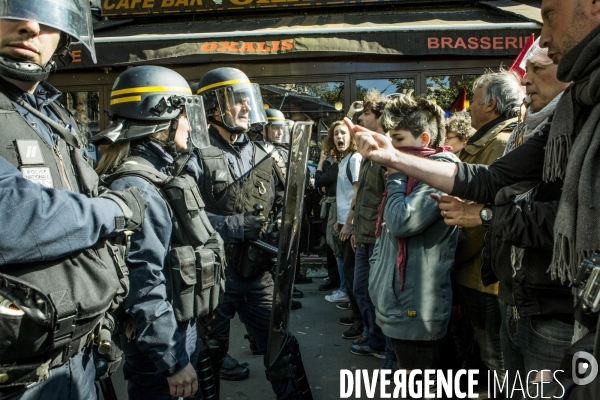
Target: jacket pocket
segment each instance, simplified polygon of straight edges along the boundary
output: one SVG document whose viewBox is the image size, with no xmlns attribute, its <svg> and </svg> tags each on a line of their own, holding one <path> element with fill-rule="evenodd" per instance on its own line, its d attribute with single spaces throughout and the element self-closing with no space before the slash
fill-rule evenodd
<svg viewBox="0 0 600 400">
<path fill-rule="evenodd" d="M 197 279 L 198 283 L 195 290 L 195 310 L 197 317 L 203 317 L 209 314 L 215 310 L 220 302 L 220 297 L 224 290 L 224 270 L 223 266 L 217 257 L 212 248 L 197 248 L 196 253 L 197 273 L 198 275 Z"/>
<path fill-rule="evenodd" d="M 172 299 L 172 304 L 177 322 L 186 322 L 194 317 L 194 287 L 197 281 L 196 276 L 196 256 L 193 247 L 189 246 L 178 247 L 172 248 L 170 252 L 171 277 Z"/>
<path fill-rule="evenodd" d="M 355 214 L 355 219 L 358 220 L 354 222 L 355 227 L 359 226 L 359 230 L 356 234 L 370 237 L 374 237 L 374 231 L 376 223 L 373 221 L 377 221 L 378 215 L 378 207 L 362 204 L 360 208 Z"/>
<path fill-rule="evenodd" d="M 272 178 L 271 174 L 261 170 L 260 168 L 256 168 L 252 175 L 252 182 L 248 183 L 253 186 L 250 191 L 251 197 L 256 200 L 260 203 L 265 203 L 268 199 L 270 187 L 271 178 Z"/>
<path fill-rule="evenodd" d="M 50 329 L 39 324 L 30 318 L 26 314 L 18 315 L 8 315 L 0 310 L 0 360 L 5 363 L 22 358 L 23 354 L 23 349 L 27 349 L 33 355 L 41 354 L 49 350 L 51 344 L 49 335 Z"/>
</svg>

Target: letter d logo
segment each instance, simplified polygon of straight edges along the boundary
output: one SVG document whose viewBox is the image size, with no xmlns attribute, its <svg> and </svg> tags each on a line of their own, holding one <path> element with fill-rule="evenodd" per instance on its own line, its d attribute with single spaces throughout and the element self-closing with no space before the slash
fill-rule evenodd
<svg viewBox="0 0 600 400">
<path fill-rule="evenodd" d="M 573 381 L 578 385 L 586 385 L 590 383 L 595 379 L 598 374 L 598 364 L 596 360 L 592 355 L 584 351 L 580 351 L 575 353 L 573 358 L 572 365 L 572 373 Z"/>
</svg>

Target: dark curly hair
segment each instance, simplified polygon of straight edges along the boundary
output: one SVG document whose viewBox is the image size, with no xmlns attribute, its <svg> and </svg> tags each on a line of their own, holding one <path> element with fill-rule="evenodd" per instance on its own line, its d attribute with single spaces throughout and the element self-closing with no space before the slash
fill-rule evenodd
<svg viewBox="0 0 600 400">
<path fill-rule="evenodd" d="M 324 139 L 322 147 L 325 154 L 330 155 L 338 162 L 343 158 L 342 152 L 341 154 L 335 144 L 333 135 L 335 128 L 341 125 L 345 125 L 344 121 L 334 121 L 330 126 L 328 130 L 327 137 Z M 357 144 L 352 136 L 351 139 L 348 150 L 352 152 L 357 151 Z"/>
<path fill-rule="evenodd" d="M 434 148 L 440 146 L 443 142 L 445 134 L 445 113 L 436 103 L 423 97 L 414 98 L 411 94 L 398 94 L 391 97 L 378 121 L 387 131 L 403 129 L 411 132 L 416 139 L 424 132 L 429 133 L 431 138 L 429 147 Z"/>
</svg>

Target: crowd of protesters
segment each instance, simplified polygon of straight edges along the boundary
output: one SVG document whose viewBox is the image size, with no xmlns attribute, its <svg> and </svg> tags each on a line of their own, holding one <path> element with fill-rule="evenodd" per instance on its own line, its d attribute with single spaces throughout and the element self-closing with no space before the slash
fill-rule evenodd
<svg viewBox="0 0 600 400">
<path fill-rule="evenodd" d="M 485 73 L 475 81 L 470 109 L 448 115 L 433 101 L 403 93 L 386 96 L 372 89 L 362 101 L 353 103 L 346 124 L 334 122 L 329 129 L 317 171 L 317 185 L 325 188 L 328 220 L 327 241 L 338 268 L 329 268 L 329 277 L 319 290 L 334 291 L 324 299 L 352 312 L 338 322 L 351 327 L 341 335 L 353 341 L 349 352 L 358 355 L 370 355 L 385 359 L 381 369 L 487 368 L 502 380 L 505 374 L 527 376 L 528 371 L 559 370 L 565 352 L 586 330 L 576 322 L 572 289 L 563 269 L 551 270 L 554 230 L 563 179 L 537 179 L 488 196 L 485 186 L 496 177 L 480 178 L 478 171 L 488 166 L 529 174 L 535 151 L 544 151 L 539 144 L 521 148 L 521 157 L 502 157 L 529 142 L 547 138 L 552 116 L 569 83 L 557 78 L 557 66 L 537 40 L 524 56 L 521 75 L 515 70 Z M 463 166 L 457 175 L 469 183 L 468 190 L 452 190 L 452 176 L 444 186 L 403 169 L 394 169 L 397 163 L 369 156 L 384 139 L 388 150 Z M 362 145 L 349 133 L 353 128 L 359 136 L 368 134 Z M 357 111 L 361 111 L 356 128 L 350 121 Z M 454 354 L 450 362 L 443 355 Z"/>
</svg>

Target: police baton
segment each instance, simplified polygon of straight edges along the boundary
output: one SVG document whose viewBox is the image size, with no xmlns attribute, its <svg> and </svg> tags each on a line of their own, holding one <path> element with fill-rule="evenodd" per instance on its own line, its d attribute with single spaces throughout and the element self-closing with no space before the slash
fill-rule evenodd
<svg viewBox="0 0 600 400">
<path fill-rule="evenodd" d="M 99 380 L 98 383 L 100 387 L 104 400 L 118 400 L 118 398 L 113 384 L 110 375 L 109 377 Z"/>
</svg>

